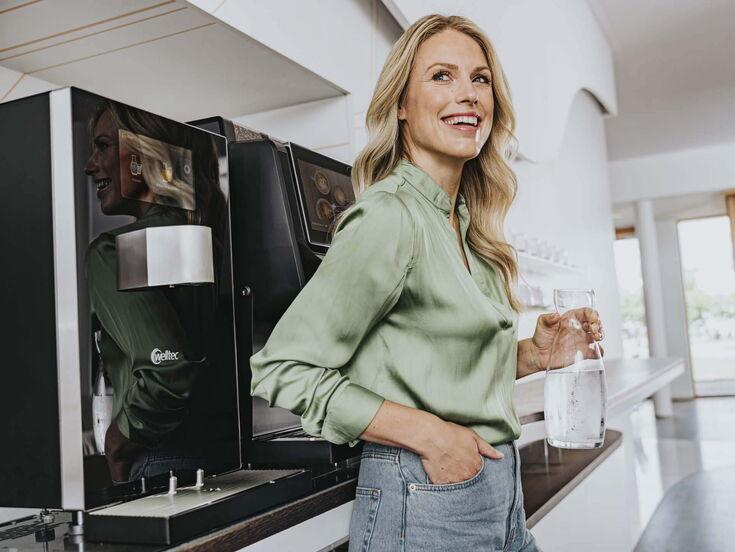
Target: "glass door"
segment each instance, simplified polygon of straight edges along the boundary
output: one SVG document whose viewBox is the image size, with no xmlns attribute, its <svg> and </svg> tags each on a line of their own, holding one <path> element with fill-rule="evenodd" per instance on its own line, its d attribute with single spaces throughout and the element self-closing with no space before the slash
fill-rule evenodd
<svg viewBox="0 0 735 552">
<path fill-rule="evenodd" d="M 649 353 L 644 296 L 639 243 L 632 230 L 628 233 L 619 232 L 619 236 L 614 243 L 614 252 L 616 271 L 620 300 L 622 323 L 623 353 L 625 358 L 649 358 Z"/>
<path fill-rule="evenodd" d="M 688 324 L 691 363 L 696 394 L 700 396 L 715 395 L 735 395 L 735 270 L 733 266 L 733 247 L 729 216 L 716 216 L 682 221 L 678 223 L 679 240 Z"/>
</svg>

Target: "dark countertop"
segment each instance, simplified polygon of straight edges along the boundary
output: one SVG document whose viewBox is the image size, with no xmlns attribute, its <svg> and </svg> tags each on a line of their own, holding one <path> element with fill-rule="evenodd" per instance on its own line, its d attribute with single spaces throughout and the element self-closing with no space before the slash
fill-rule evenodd
<svg viewBox="0 0 735 552">
<path fill-rule="evenodd" d="M 66 524 L 56 527 L 56 538 L 45 545 L 36 542 L 33 535 L 17 539 L 0 541 L 0 550 L 35 551 L 136 552 L 157 552 L 161 550 L 226 552 L 240 549 L 353 500 L 357 483 L 357 464 L 344 465 L 339 469 L 314 478 L 313 492 L 297 500 L 255 515 L 182 544 L 171 547 L 82 542 L 75 543 L 74 538 L 66 535 Z M 549 448 L 548 458 L 543 441 L 537 441 L 522 447 L 522 480 L 524 491 L 524 503 L 529 526 L 535 524 L 622 443 L 622 433 L 608 430 L 603 448 L 592 450 L 561 450 Z M 607 361 L 608 411 L 614 411 L 644 399 L 679 375 L 682 369 L 681 359 L 652 359 L 637 361 Z M 543 420 L 543 379 L 517 384 L 515 399 L 523 424 Z M 68 514 L 57 514 L 57 521 L 68 521 Z"/>
<path fill-rule="evenodd" d="M 622 433 L 607 429 L 603 447 L 589 450 L 565 450 L 547 446 L 544 440 L 532 442 L 521 448 L 522 486 L 524 490 L 524 505 L 528 527 L 531 528 L 575 488 L 600 464 L 622 444 Z"/>
<path fill-rule="evenodd" d="M 85 542 L 83 538 L 75 538 L 65 534 L 70 515 L 65 513 L 56 515 L 55 538 L 44 547 L 42 543 L 36 543 L 33 535 L 7 541 L 0 541 L 0 550 L 35 551 L 77 550 L 87 552 L 156 552 L 164 550 L 179 552 L 221 552 L 236 551 L 327 511 L 353 500 L 357 483 L 354 465 L 351 474 L 342 474 L 347 478 L 295 501 L 256 515 L 174 547 Z M 591 450 L 562 450 L 545 447 L 543 440 L 531 443 L 521 448 L 522 464 L 522 483 L 524 490 L 524 506 L 530 528 L 575 487 L 622 443 L 622 434 L 616 431 L 608 430 L 603 448 Z"/>
</svg>

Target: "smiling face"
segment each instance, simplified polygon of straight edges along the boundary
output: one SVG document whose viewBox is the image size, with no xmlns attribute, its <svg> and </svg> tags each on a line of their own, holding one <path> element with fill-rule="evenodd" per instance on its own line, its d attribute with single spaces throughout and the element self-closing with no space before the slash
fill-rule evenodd
<svg viewBox="0 0 735 552">
<path fill-rule="evenodd" d="M 127 167 L 131 165 L 130 161 L 132 157 L 129 148 L 119 143 L 119 127 L 109 111 L 104 111 L 99 117 L 93 129 L 92 150 L 89 158 L 84 167 L 84 173 L 91 177 L 96 190 L 102 212 L 107 215 L 130 215 L 138 218 L 148 205 L 133 199 L 142 199 L 148 188 L 142 179 L 137 187 L 128 183 L 124 194 L 122 189 L 120 166 Z"/>
<path fill-rule="evenodd" d="M 399 107 L 398 116 L 402 123 L 402 131 L 407 150 L 412 159 L 431 157 L 437 160 L 463 162 L 478 156 L 491 131 L 494 105 L 491 72 L 486 58 L 478 43 L 466 34 L 453 30 L 445 30 L 429 38 L 418 48 L 402 103 Z"/>
<path fill-rule="evenodd" d="M 125 199 L 121 196 L 118 145 L 118 128 L 109 111 L 105 111 L 98 119 L 93 130 L 92 149 L 91 154 L 84 167 L 85 174 L 92 177 L 96 189 L 102 212 L 107 215 L 125 214 Z"/>
</svg>

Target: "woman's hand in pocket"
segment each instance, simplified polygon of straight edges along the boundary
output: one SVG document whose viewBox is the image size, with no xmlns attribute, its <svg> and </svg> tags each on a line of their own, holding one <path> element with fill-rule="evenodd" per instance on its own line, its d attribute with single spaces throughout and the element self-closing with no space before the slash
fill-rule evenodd
<svg viewBox="0 0 735 552">
<path fill-rule="evenodd" d="M 417 451 L 421 458 L 423 467 L 432 484 L 449 484 L 461 482 L 470 479 L 480 471 L 483 465 L 483 456 L 492 459 L 502 459 L 503 455 L 480 437 L 477 433 L 470 429 L 454 423 L 437 419 L 427 436 L 426 444 L 421 450 Z"/>
</svg>

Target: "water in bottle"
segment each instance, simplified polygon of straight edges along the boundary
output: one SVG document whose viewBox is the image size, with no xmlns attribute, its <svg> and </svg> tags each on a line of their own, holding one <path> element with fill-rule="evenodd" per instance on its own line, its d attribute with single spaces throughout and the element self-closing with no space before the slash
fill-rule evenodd
<svg viewBox="0 0 735 552">
<path fill-rule="evenodd" d="M 554 298 L 557 312 L 561 315 L 558 331 L 551 349 L 544 387 L 544 410 L 547 441 L 552 446 L 570 449 L 585 449 L 601 447 L 604 441 L 606 410 L 606 382 L 601 350 L 594 340 L 587 324 L 585 309 L 594 308 L 594 292 L 590 290 L 554 290 Z"/>
</svg>

